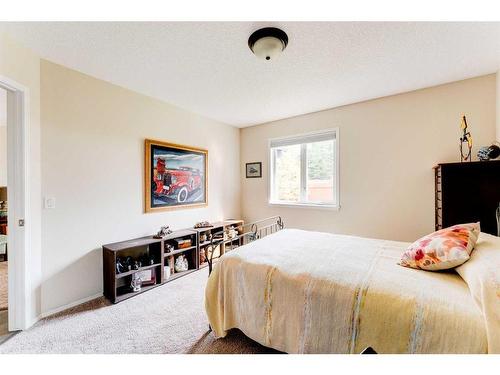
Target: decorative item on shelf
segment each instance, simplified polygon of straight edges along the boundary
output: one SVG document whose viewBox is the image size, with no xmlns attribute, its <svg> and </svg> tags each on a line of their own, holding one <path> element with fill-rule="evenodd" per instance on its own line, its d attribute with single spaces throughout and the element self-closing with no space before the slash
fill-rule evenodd
<svg viewBox="0 0 500 375">
<path fill-rule="evenodd" d="M 494 142 L 493 144 L 489 146 L 485 146 L 480 148 L 477 155 L 480 161 L 486 161 L 495 159 L 499 157 L 500 155 L 500 142 Z"/>
<path fill-rule="evenodd" d="M 141 290 L 142 285 L 142 281 L 140 277 L 139 272 L 132 274 L 131 278 L 131 282 L 130 287 L 133 292 L 137 292 Z"/>
<path fill-rule="evenodd" d="M 464 116 L 462 116 L 461 126 L 461 130 L 463 131 L 462 137 L 460 137 L 460 144 L 461 162 L 468 161 L 472 161 L 472 138 L 471 133 L 467 130 L 468 126 L 465 114 Z M 464 143 L 468 144 L 467 145 L 467 152 L 468 153 L 464 154 Z"/>
<path fill-rule="evenodd" d="M 169 279 L 171 275 L 171 271 L 170 266 L 166 265 L 168 266 L 164 266 L 164 278 L 165 280 Z"/>
<path fill-rule="evenodd" d="M 174 250 L 174 246 L 171 244 L 167 243 L 166 245 L 165 243 L 165 252 L 168 253 L 172 252 Z"/>
<path fill-rule="evenodd" d="M 184 255 L 179 255 L 175 260 L 175 265 L 174 267 L 176 272 L 180 272 L 187 271 L 189 267 L 189 265 L 188 261 Z"/>
<path fill-rule="evenodd" d="M 238 232 L 236 228 L 232 227 L 229 227 L 227 230 L 227 238 L 225 239 L 233 239 L 237 237 L 238 236 Z"/>
<path fill-rule="evenodd" d="M 218 245 L 218 242 L 221 242 L 225 240 L 225 234 L 221 232 L 214 234 L 211 239 L 212 243 L 213 244 Z"/>
<path fill-rule="evenodd" d="M 254 162 L 250 163 L 246 163 L 246 178 L 261 178 L 262 176 L 262 162 Z"/>
<path fill-rule="evenodd" d="M 146 266 L 155 264 L 155 260 L 153 256 L 145 254 L 140 259 L 140 263 L 141 261 L 142 266 Z"/>
<path fill-rule="evenodd" d="M 146 270 L 140 271 L 136 273 L 140 279 L 141 281 L 141 286 L 154 285 L 156 282 L 156 274 L 154 270 L 153 269 L 150 269 Z"/>
<path fill-rule="evenodd" d="M 162 226 L 160 230 L 161 231 L 158 231 L 156 235 L 153 236 L 153 238 L 158 239 L 162 239 L 173 232 L 172 231 L 169 227 L 170 226 Z"/>
<path fill-rule="evenodd" d="M 206 228 L 210 228 L 214 226 L 207 221 L 202 221 L 200 222 L 199 222 L 194 225 L 194 229 Z"/>
<path fill-rule="evenodd" d="M 116 260 L 116 273 L 119 274 L 127 271 L 126 264 L 125 266 L 124 261 L 122 258 L 118 257 Z"/>
<path fill-rule="evenodd" d="M 201 233 L 200 236 L 200 242 L 202 242 L 202 243 L 207 241 L 207 234 L 205 233 Z"/>
<path fill-rule="evenodd" d="M 200 249 L 199 256 L 200 260 L 200 264 L 203 263 L 205 263 L 207 259 L 206 260 L 206 256 L 205 249 Z"/>
<path fill-rule="evenodd" d="M 192 244 L 192 243 L 191 239 L 176 239 L 175 242 L 177 243 L 177 247 L 178 249 L 182 249 L 190 247 Z"/>
<path fill-rule="evenodd" d="M 133 261 L 132 257 L 128 256 L 124 258 L 117 258 L 117 271 L 119 270 L 118 274 L 119 273 L 131 271 L 133 266 Z"/>
</svg>

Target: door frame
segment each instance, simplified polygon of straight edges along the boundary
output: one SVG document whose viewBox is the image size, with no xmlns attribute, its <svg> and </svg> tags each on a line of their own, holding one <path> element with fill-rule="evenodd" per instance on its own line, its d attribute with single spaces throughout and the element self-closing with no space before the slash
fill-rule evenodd
<svg viewBox="0 0 500 375">
<path fill-rule="evenodd" d="M 9 274 L 8 281 L 8 330 L 12 331 L 26 329 L 32 324 L 32 315 L 30 267 L 31 235 L 30 180 L 29 166 L 30 152 L 29 90 L 28 88 L 6 77 L 0 76 L 0 86 L 7 91 L 7 163 L 8 205 L 8 236 L 9 258 L 8 270 Z"/>
</svg>

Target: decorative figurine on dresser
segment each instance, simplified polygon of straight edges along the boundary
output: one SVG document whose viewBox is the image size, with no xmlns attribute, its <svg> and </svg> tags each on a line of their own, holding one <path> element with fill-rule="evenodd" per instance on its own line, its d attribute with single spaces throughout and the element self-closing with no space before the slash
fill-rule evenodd
<svg viewBox="0 0 500 375">
<path fill-rule="evenodd" d="M 472 138 L 471 133 L 467 130 L 468 126 L 465 114 L 462 118 L 461 125 L 461 129 L 463 133 L 462 137 L 460 137 L 460 146 L 461 162 L 467 161 L 471 162 L 472 160 Z M 464 153 L 464 144 L 468 145 L 467 146 L 467 152 Z"/>
<path fill-rule="evenodd" d="M 486 161 L 493 160 L 499 157 L 500 155 L 500 142 L 493 142 L 493 144 L 489 146 L 485 146 L 480 148 L 477 155 L 480 161 Z"/>
</svg>

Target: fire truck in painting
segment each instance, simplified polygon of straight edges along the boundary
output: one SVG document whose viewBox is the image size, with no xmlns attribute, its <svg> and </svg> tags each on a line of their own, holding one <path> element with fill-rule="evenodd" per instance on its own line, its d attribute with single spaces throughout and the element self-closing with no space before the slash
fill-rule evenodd
<svg viewBox="0 0 500 375">
<path fill-rule="evenodd" d="M 202 179 L 198 169 L 187 167 L 180 167 L 177 169 L 167 169 L 166 163 L 165 159 L 158 158 L 156 164 L 156 172 L 154 176 L 153 184 L 152 188 L 153 192 L 156 197 L 165 197 L 175 199 L 178 203 L 182 203 L 186 202 L 190 194 L 201 187 Z"/>
</svg>

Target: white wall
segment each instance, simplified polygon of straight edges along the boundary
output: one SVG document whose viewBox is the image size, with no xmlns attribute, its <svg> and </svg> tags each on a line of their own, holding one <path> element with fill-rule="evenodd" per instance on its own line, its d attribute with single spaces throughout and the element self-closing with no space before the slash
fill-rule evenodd
<svg viewBox="0 0 500 375">
<path fill-rule="evenodd" d="M 7 108 L 7 100 L 6 91 L 0 87 L 0 186 L 7 186 L 7 126 L 6 116 Z"/>
<path fill-rule="evenodd" d="M 30 110 L 28 119 L 30 130 L 28 136 L 30 144 L 28 152 L 28 164 L 30 183 L 30 194 L 28 203 L 31 208 L 31 222 L 26 224 L 31 227 L 31 248 L 27 249 L 30 266 L 28 277 L 29 286 L 28 288 L 31 292 L 31 304 L 28 308 L 29 319 L 34 322 L 40 313 L 41 267 L 41 242 L 40 238 L 41 218 L 41 189 L 40 166 L 40 60 L 37 55 L 13 42 L 4 34 L 0 32 L 0 75 L 23 85 L 29 90 L 28 97 Z"/>
<path fill-rule="evenodd" d="M 491 144 L 495 137 L 495 99 L 496 81 L 495 74 L 341 107 L 242 129 L 241 134 L 242 211 L 245 220 L 254 220 L 274 215 L 282 215 L 286 226 L 379 238 L 411 241 L 434 229 L 434 194 L 433 165 L 442 162 L 459 161 L 460 118 L 466 113 L 474 141 L 474 159 L 479 146 Z M 341 209 L 337 211 L 316 209 L 272 207 L 267 204 L 268 177 L 268 139 L 323 129 L 340 127 L 340 197 Z M 263 179 L 246 179 L 244 173 L 244 163 L 263 161 Z"/>
<path fill-rule="evenodd" d="M 0 126 L 0 186 L 7 186 L 7 127 L 5 126 Z"/>
<path fill-rule="evenodd" d="M 166 224 L 174 229 L 190 227 L 197 221 L 240 217 L 239 129 L 204 118 L 167 104 L 42 60 L 41 67 L 41 97 L 43 197 L 56 197 L 56 209 L 43 209 L 43 260 L 42 312 L 46 313 L 65 305 L 102 292 L 102 262 L 101 245 L 151 234 Z M 160 213 L 144 213 L 144 138 L 150 138 L 209 149 L 209 204 L 207 208 L 186 209 Z"/>
<path fill-rule="evenodd" d="M 5 89 L 1 88 L 0 89 L 0 127 L 6 126 L 7 124 L 7 93 Z"/>
</svg>

